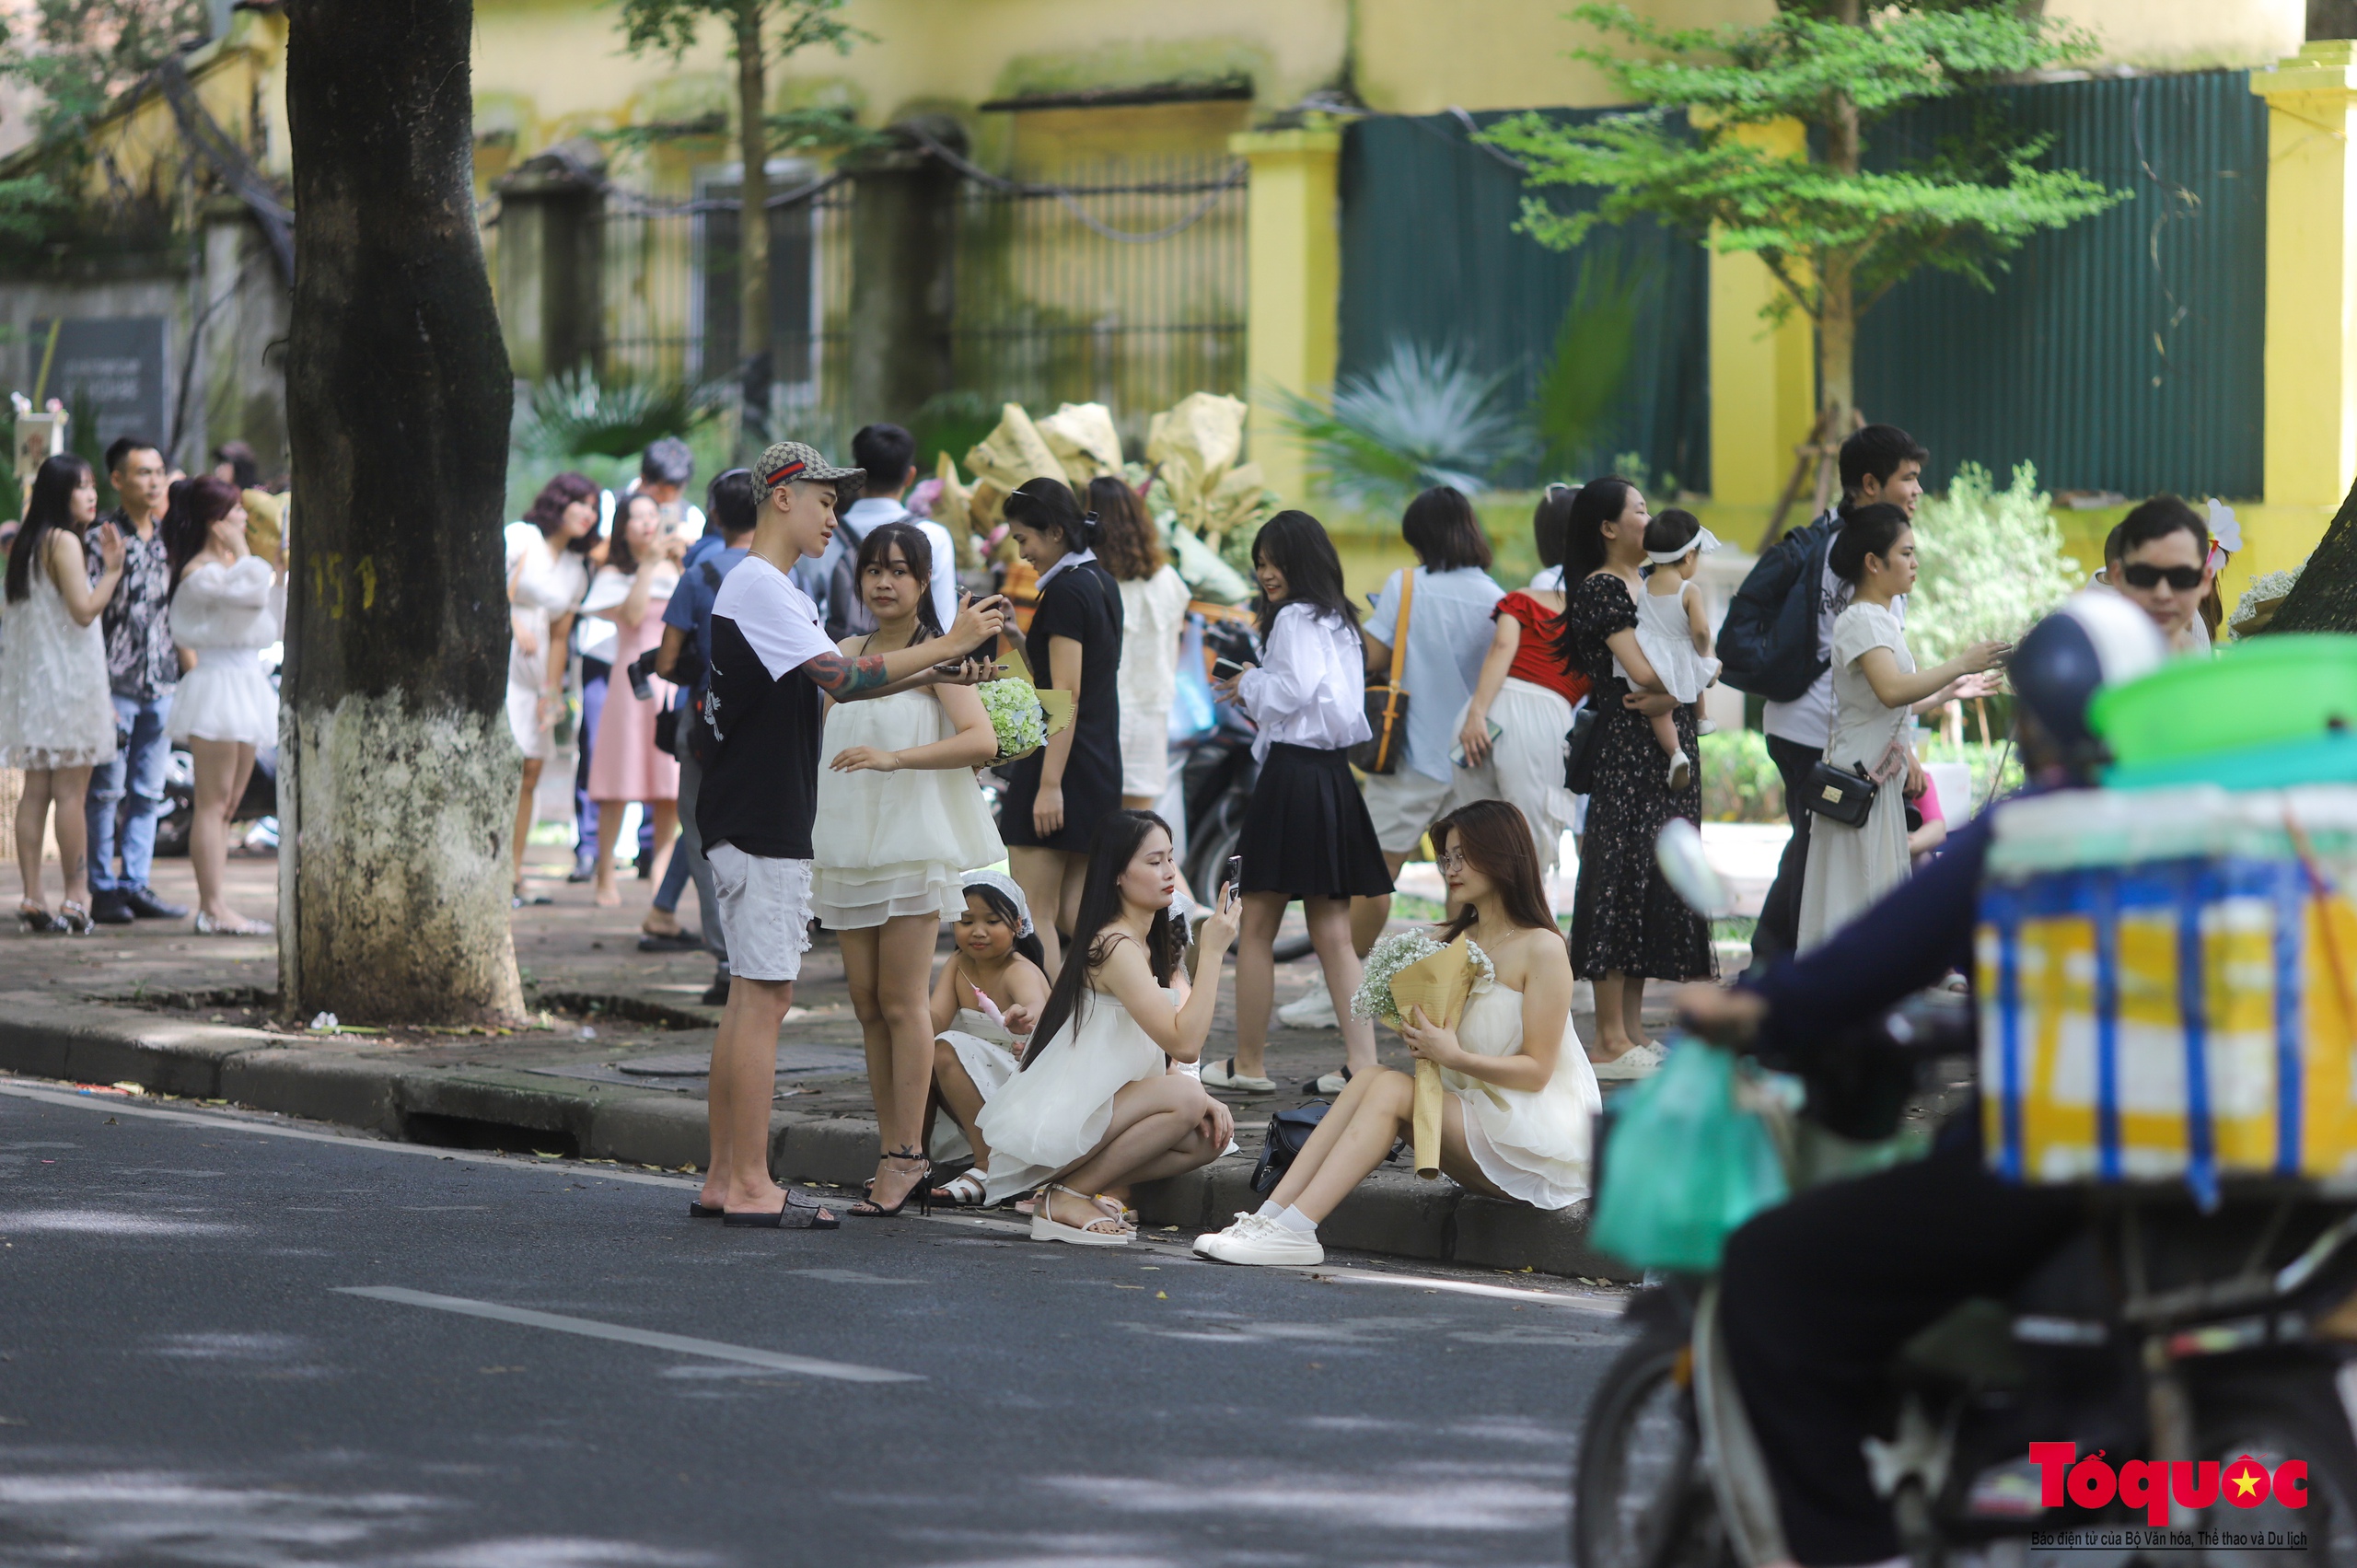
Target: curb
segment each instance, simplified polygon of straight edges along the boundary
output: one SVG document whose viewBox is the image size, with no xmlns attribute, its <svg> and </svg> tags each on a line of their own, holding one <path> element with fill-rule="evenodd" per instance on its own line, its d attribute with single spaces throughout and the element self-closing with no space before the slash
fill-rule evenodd
<svg viewBox="0 0 2357 1568">
<path fill-rule="evenodd" d="M 358 1128 L 405 1141 L 454 1147 L 525 1149 L 544 1141 L 564 1154 L 670 1168 L 701 1166 L 708 1150 L 704 1102 L 663 1091 L 566 1082 L 505 1068 L 412 1066 L 381 1057 L 287 1043 L 282 1038 L 234 1026 L 93 1017 L 37 1005 L 28 1013 L 0 1018 L 0 1071 L 78 1083 L 134 1083 L 152 1091 Z M 1400 1258 L 1516 1272 L 1630 1281 L 1637 1274 L 1586 1247 L 1587 1202 L 1554 1214 L 1481 1196 L 1387 1167 L 1376 1169 L 1321 1225 L 1321 1239 L 1334 1247 Z M 781 1180 L 853 1186 L 872 1171 L 880 1147 L 875 1122 L 862 1118 L 819 1118 L 772 1111 L 770 1167 Z M 1259 1207 L 1247 1160 L 1234 1157 L 1139 1190 L 1136 1199 L 1144 1225 L 1200 1230 L 1223 1228 L 1233 1213 Z"/>
</svg>

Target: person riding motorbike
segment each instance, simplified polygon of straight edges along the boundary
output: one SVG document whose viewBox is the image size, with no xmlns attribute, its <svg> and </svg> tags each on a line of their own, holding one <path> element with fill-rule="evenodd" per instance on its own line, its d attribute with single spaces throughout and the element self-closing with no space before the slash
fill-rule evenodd
<svg viewBox="0 0 2357 1568">
<path fill-rule="evenodd" d="M 1728 1239 L 1721 1279 L 1720 1314 L 1734 1376 L 1776 1494 L 1791 1568 L 1847 1568 L 1904 1560 L 1889 1507 L 1873 1488 L 1861 1444 L 1874 1427 L 1879 1375 L 1907 1341 L 1969 1297 L 2006 1295 L 2066 1240 L 2083 1218 L 2083 1202 L 2070 1189 L 2015 1185 L 1984 1165 L 1977 1096 L 1941 1127 L 1927 1158 L 1805 1191 L 1752 1219 Z M 1970 978 L 1980 882 L 1998 807 L 1952 835 L 1943 854 L 1817 948 L 1727 989 L 1700 982 L 1678 993 L 1678 1008 L 1691 1033 L 1806 1076 L 1832 1042 L 1956 970 Z M 2090 787 L 2101 748 L 2085 725 L 2087 703 L 2098 689 L 2157 668 L 2166 652 L 2148 621 L 2114 596 L 2082 592 L 2024 636 L 2010 664 L 2023 760 L 2034 791 Z"/>
</svg>

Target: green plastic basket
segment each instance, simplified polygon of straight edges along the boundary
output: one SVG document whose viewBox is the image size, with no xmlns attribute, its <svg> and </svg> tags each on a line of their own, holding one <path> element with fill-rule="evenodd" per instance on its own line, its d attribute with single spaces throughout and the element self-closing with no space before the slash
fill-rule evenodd
<svg viewBox="0 0 2357 1568">
<path fill-rule="evenodd" d="M 2357 635 L 2287 634 L 2260 637 L 2223 650 L 2213 657 L 2176 659 L 2150 676 L 2098 693 L 2089 708 L 2089 723 L 2123 770 L 2143 771 L 2222 754 L 2282 747 L 2357 727 Z"/>
</svg>

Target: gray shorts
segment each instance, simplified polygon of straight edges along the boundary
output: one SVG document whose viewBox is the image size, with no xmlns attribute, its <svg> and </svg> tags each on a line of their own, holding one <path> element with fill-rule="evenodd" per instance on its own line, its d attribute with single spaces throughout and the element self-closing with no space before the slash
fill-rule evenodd
<svg viewBox="0 0 2357 1568">
<path fill-rule="evenodd" d="M 810 946 L 813 860 L 749 855 L 728 842 L 711 845 L 705 853 L 713 876 L 731 977 L 774 982 L 796 980 L 802 957 Z"/>
</svg>

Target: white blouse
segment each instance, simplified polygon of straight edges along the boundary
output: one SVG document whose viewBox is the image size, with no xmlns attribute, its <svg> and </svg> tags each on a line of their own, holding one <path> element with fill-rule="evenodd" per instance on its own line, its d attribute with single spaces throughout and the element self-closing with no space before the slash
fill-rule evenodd
<svg viewBox="0 0 2357 1568">
<path fill-rule="evenodd" d="M 1296 603 L 1282 606 L 1267 638 L 1261 666 L 1245 672 L 1236 688 L 1241 705 L 1260 728 L 1253 749 L 1256 761 L 1265 761 L 1271 744 L 1283 743 L 1329 751 L 1368 741 L 1372 733 L 1364 715 L 1364 657 L 1358 632 L 1337 613 Z"/>
</svg>

